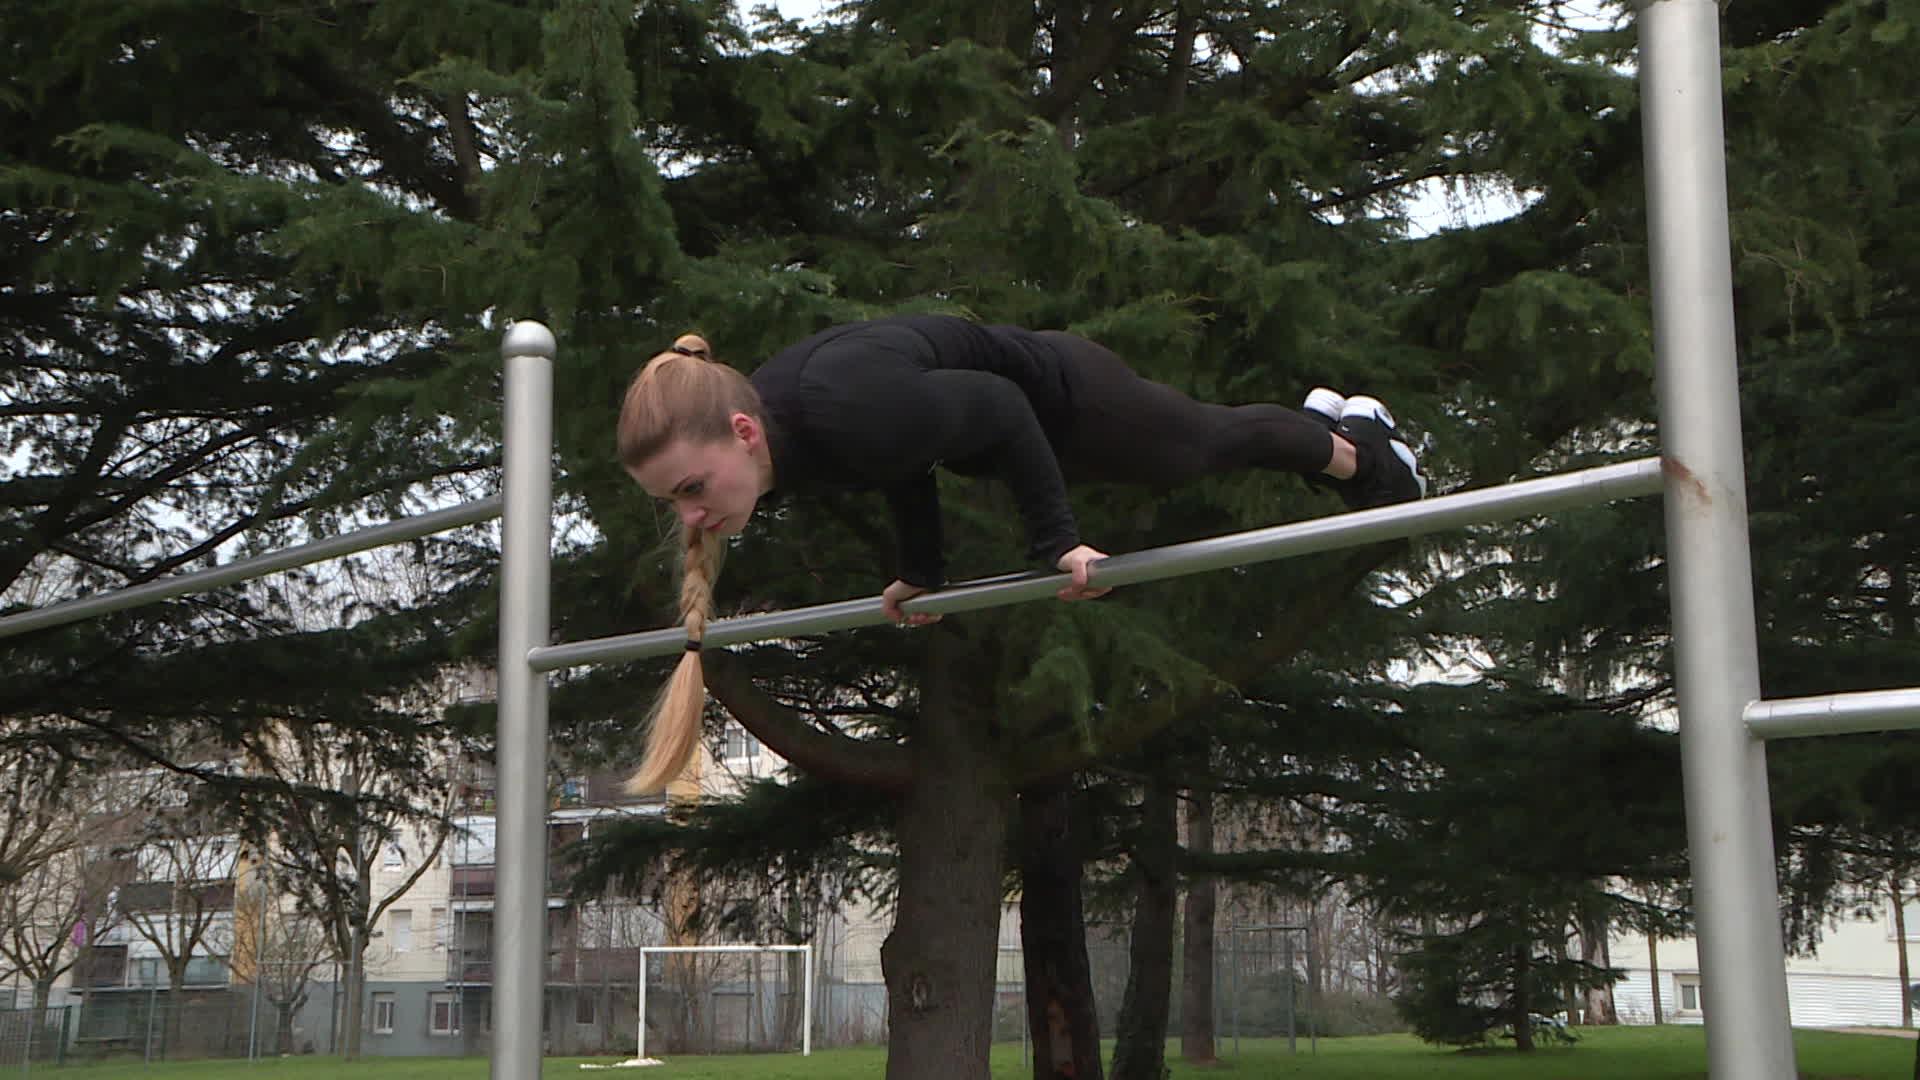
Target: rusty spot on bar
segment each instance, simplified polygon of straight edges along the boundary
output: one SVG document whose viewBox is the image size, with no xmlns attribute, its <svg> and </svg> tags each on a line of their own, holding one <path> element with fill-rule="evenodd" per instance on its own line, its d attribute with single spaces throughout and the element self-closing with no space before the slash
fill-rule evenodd
<svg viewBox="0 0 1920 1080">
<path fill-rule="evenodd" d="M 1712 502 L 1711 497 L 1705 484 L 1688 468 L 1673 457 L 1663 455 L 1660 460 L 1663 474 L 1671 481 L 1692 487 L 1695 495 L 1703 502 Z"/>
</svg>

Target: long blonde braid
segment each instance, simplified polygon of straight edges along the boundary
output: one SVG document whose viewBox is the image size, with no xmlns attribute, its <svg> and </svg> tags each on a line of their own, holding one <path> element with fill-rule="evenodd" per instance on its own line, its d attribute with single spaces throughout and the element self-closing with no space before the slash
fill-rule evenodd
<svg viewBox="0 0 1920 1080">
<path fill-rule="evenodd" d="M 713 582 L 718 576 L 725 548 L 722 540 L 709 531 L 683 526 L 684 560 L 679 602 L 680 614 L 689 644 L 650 710 L 646 751 L 638 769 L 625 785 L 629 794 L 644 795 L 659 791 L 684 771 L 697 750 L 705 701 L 704 672 L 698 647 L 713 611 Z"/>
<path fill-rule="evenodd" d="M 617 438 L 619 459 L 629 469 L 636 468 L 677 439 L 711 440 L 728 437 L 732 413 L 746 413 L 764 421 L 764 409 L 750 381 L 737 370 L 712 360 L 709 344 L 697 334 L 678 337 L 672 348 L 651 358 L 630 384 L 622 406 Z M 659 791 L 683 772 L 698 748 L 705 697 L 704 675 L 698 649 L 688 648 L 650 710 L 647 744 L 641 765 L 625 785 L 630 794 L 649 794 Z M 713 612 L 713 592 L 725 551 L 724 541 L 709 531 L 682 526 L 683 565 L 678 610 L 690 644 L 700 642 Z"/>
</svg>

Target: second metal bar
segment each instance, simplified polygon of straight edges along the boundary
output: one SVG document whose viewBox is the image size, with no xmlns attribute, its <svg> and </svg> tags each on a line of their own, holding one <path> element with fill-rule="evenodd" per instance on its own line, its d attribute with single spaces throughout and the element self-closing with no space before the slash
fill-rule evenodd
<svg viewBox="0 0 1920 1080">
<path fill-rule="evenodd" d="M 1800 698 L 1756 701 L 1745 707 L 1744 716 L 1748 730 L 1755 737 L 1765 739 L 1920 729 L 1920 688 L 1847 693 Z"/>
<path fill-rule="evenodd" d="M 1096 563 L 1092 579 L 1101 585 L 1122 586 L 1425 534 L 1474 524 L 1548 513 L 1572 507 L 1653 494 L 1661 489 L 1661 462 L 1655 457 L 1419 501 L 1333 516 L 1116 556 Z M 884 624 L 879 598 L 873 597 L 710 622 L 703 643 L 713 647 Z M 671 654 L 684 648 L 685 632 L 679 627 L 532 649 L 529 659 L 534 670 L 548 672 L 564 668 Z M 1068 578 L 1058 573 L 1033 573 L 955 586 L 909 600 L 906 610 L 945 614 L 1003 606 L 1051 597 Z"/>
</svg>

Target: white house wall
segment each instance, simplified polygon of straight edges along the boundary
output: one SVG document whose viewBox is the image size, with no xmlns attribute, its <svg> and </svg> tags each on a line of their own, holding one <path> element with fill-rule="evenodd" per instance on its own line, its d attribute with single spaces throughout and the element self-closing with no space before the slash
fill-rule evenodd
<svg viewBox="0 0 1920 1080">
<path fill-rule="evenodd" d="M 1785 958 L 1791 1024 L 1797 1027 L 1901 1026 L 1902 1022 L 1898 953 L 1890 914 L 1883 903 L 1880 914 L 1827 927 L 1814 955 Z M 1647 944 L 1643 936 L 1615 937 L 1610 944 L 1612 964 L 1627 974 L 1614 988 L 1615 1007 L 1623 1024 L 1652 1024 L 1653 1002 Z M 1702 1023 L 1702 1015 L 1679 1010 L 1679 980 L 1700 977 L 1697 943 L 1691 938 L 1660 940 L 1657 952 L 1663 1020 L 1674 1025 Z M 1910 918 L 1907 926 L 1910 979 L 1920 981 L 1920 927 Z"/>
</svg>

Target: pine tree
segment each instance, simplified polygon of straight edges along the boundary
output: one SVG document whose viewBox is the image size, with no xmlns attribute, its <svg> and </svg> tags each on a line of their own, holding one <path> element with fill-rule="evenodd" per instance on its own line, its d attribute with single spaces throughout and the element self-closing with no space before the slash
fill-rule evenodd
<svg viewBox="0 0 1920 1080">
<path fill-rule="evenodd" d="M 0 15 L 10 68 L 0 99 L 0 259 L 0 337 L 6 346 L 0 588 L 97 589 L 192 565 L 234 538 L 255 549 L 484 487 L 498 443 L 494 351 L 501 318 L 539 316 L 556 327 L 560 506 L 590 522 L 555 567 L 556 638 L 575 639 L 660 624 L 672 609 L 672 533 L 610 462 L 611 410 L 637 363 L 681 330 L 699 329 L 742 368 L 827 322 L 907 309 L 1078 330 L 1114 347 L 1145 373 L 1211 399 L 1290 401 L 1318 381 L 1382 394 L 1425 437 L 1443 488 L 1645 450 L 1650 356 L 1637 130 L 1626 33 L 1566 31 L 1542 45 L 1555 5 L 1515 3 L 1445 11 L 1411 0 L 1319 5 L 991 6 L 870 0 L 823 29 L 740 22 L 716 4 L 399 4 L 279 11 L 74 4 Z M 898 851 L 900 921 L 888 946 L 895 1075 L 978 1075 L 1006 830 L 1023 791 L 1061 784 L 1177 723 L 1219 727 L 1305 691 L 1287 716 L 1330 743 L 1302 789 L 1375 806 L 1341 771 L 1353 762 L 1420 766 L 1423 740 L 1511 727 L 1557 678 L 1658 673 L 1665 637 L 1654 515 L 1624 508 L 1420 546 L 1368 586 L 1397 610 L 1359 604 L 1331 558 L 1135 589 L 1100 605 L 968 616 L 929 634 L 866 633 L 737 649 L 712 659 L 715 698 L 806 773 L 857 791 Z M 1904 22 L 1872 3 L 1736 6 L 1727 19 L 1743 350 L 1794 366 L 1832 347 L 1896 358 L 1909 338 L 1910 133 Z M 434 551 L 464 577 L 429 601 L 302 634 L 237 596 L 165 606 L 19 641 L 2 712 L 53 719 L 35 735 L 87 760 L 104 745 L 168 754 L 157 733 L 190 721 L 231 747 L 269 718 L 353 722 L 449 660 L 487 656 L 488 554 L 482 541 Z M 728 613 L 872 593 L 890 547 L 874 501 L 852 497 L 785 506 L 734 546 L 719 598 Z M 1170 494 L 1104 492 L 1079 499 L 1085 533 L 1120 551 L 1330 511 L 1290 482 L 1250 476 Z M 567 674 L 553 699 L 555 737 L 613 760 L 632 752 L 639 699 L 657 663 Z M 1485 714 L 1382 690 L 1389 657 L 1488 641 L 1523 709 Z M 1852 412 L 1813 410 L 1841 457 L 1820 475 L 1850 478 L 1905 445 L 1901 386 L 1849 379 Z M 1004 571 L 1019 548 L 1003 491 L 957 480 L 944 489 L 957 574 Z M 1424 181 L 1533 197 L 1511 221 L 1410 242 L 1405 217 Z M 1914 561 L 1861 516 L 1857 603 L 1895 626 Z M 1300 760 L 1301 741 L 1226 747 L 1221 790 Z M 1378 719 L 1349 732 L 1339 694 L 1458 723 L 1433 737 Z M 1837 595 L 1823 557 L 1770 578 L 1803 599 Z M 1246 668 L 1276 627 L 1306 620 L 1320 637 Z M 1822 513 L 1867 505 L 1884 487 L 1819 488 Z M 1896 679 L 1911 669 L 1892 652 L 1844 667 Z M 195 676 L 236 672 L 218 711 Z M 1461 769 L 1498 773 L 1499 741 Z M 1781 624 L 1833 629 L 1803 604 Z M 1390 796 L 1413 774 L 1379 773 Z"/>
<path fill-rule="evenodd" d="M 1913 146 L 1905 136 L 1911 65 L 1889 62 L 1909 33 L 1900 17 L 1868 5 L 1836 4 L 1809 9 L 1765 4 L 1731 15 L 1727 24 L 1728 146 L 1748 480 L 1764 694 L 1769 697 L 1913 684 L 1920 670 L 1900 637 L 1912 635 L 1911 545 L 1903 544 L 1905 474 L 1866 480 L 1859 463 L 1896 458 L 1911 441 L 1910 396 L 1889 360 L 1911 336 L 1910 253 L 1876 241 L 1910 219 L 1903 187 Z M 1484 530 L 1446 549 L 1451 563 L 1416 605 L 1431 645 L 1445 653 L 1465 641 L 1485 650 L 1503 682 L 1582 694 L 1657 717 L 1671 699 L 1663 539 L 1651 506 L 1572 514 L 1511 530 Z M 1906 847 L 1912 807 L 1884 783 L 1909 755 L 1905 738 L 1879 736 L 1777 745 L 1770 750 L 1791 937 L 1810 945 L 1825 914 L 1848 901 L 1847 882 L 1877 878 Z M 1545 369 L 1521 442 L 1507 441 L 1507 452 L 1549 467 L 1654 449 L 1644 384 L 1583 417 L 1567 411 L 1557 367 Z M 1499 329 L 1521 341 L 1584 322 L 1539 322 L 1522 305 Z M 1602 281 L 1628 282 L 1634 266 L 1596 248 L 1586 261 Z M 1585 331 L 1600 337 L 1642 325 L 1635 302 L 1617 320 Z M 1565 760 L 1587 761 L 1585 737 L 1567 743 Z M 1625 910 L 1632 923 L 1690 914 Z M 1463 338 L 1470 345 L 1491 343 L 1489 322 Z M 1455 919 L 1481 919 L 1485 912 L 1471 904 L 1451 912 Z M 1634 349 L 1622 349 L 1623 373 L 1641 363 Z M 1467 242 L 1503 239 L 1498 225 Z M 1634 254 L 1630 229 L 1617 253 Z M 1527 216 L 1552 204 L 1552 190 Z"/>
<path fill-rule="evenodd" d="M 820 37 L 836 64 L 830 75 L 805 70 L 814 54 L 734 62 L 727 84 L 761 91 L 754 64 L 779 64 L 786 118 L 818 109 L 807 97 L 828 82 L 875 130 L 857 149 L 818 135 L 803 166 L 770 134 L 740 164 L 690 177 L 683 190 L 720 188 L 761 215 L 776 215 L 828 176 L 862 194 L 837 206 L 848 242 L 779 236 L 737 245 L 780 273 L 727 279 L 731 356 L 764 355 L 800 306 L 817 318 L 922 306 L 1079 330 L 1114 346 L 1144 371 L 1209 397 L 1288 399 L 1327 374 L 1406 400 L 1448 434 L 1446 414 L 1397 393 L 1438 388 L 1431 350 L 1456 345 L 1420 323 L 1417 299 L 1525 278 L 1530 306 L 1560 316 L 1570 295 L 1587 316 L 1608 294 L 1563 271 L 1593 247 L 1580 216 L 1561 205 L 1510 231 L 1500 263 L 1396 260 L 1383 246 L 1396 224 L 1367 214 L 1403 208 L 1415 182 L 1431 175 L 1488 176 L 1525 155 L 1504 144 L 1484 158 L 1445 151 L 1497 126 L 1493 93 L 1463 109 L 1465 84 L 1561 103 L 1582 120 L 1616 105 L 1626 84 L 1597 66 L 1555 62 L 1529 45 L 1522 8 L 1470 24 L 1429 16 L 1421 6 L 1384 4 L 1327 17 L 1223 10 L 1213 51 L 1147 79 L 1163 58 L 1148 30 L 1168 26 L 1161 13 L 1064 10 L 1025 16 L 944 8 L 857 7 L 848 26 Z M 911 904 L 916 849 L 968 850 L 966 869 L 948 862 L 940 879 L 951 902 L 955 877 L 997 874 L 998 852 L 976 846 L 1000 827 L 1019 779 L 993 763 L 996 746 L 1020 748 L 1018 774 L 1038 781 L 1068 774 L 1213 700 L 1210 657 L 1168 647 L 1204 620 L 1229 642 L 1274 619 L 1273 570 L 1134 592 L 1096 622 L 1068 609 L 969 618 L 970 628 L 920 638 L 923 656 L 867 634 L 806 645 L 803 672 L 786 647 L 743 650 L 711 677 L 717 697 L 768 743 L 814 773 L 898 793 L 903 874 L 896 940 L 911 955 L 930 910 Z M 723 590 L 775 606 L 872 589 L 857 571 L 886 541 L 852 528 L 865 553 L 833 552 L 809 525 L 855 521 L 859 511 L 831 506 L 793 510 L 783 525 L 810 538 L 805 546 L 751 536 L 738 545 Z M 1142 546 L 1323 510 L 1325 505 L 1277 499 L 1271 479 L 1253 479 L 1168 496 L 1112 495 L 1082 513 L 1087 530 Z M 957 484 L 946 492 L 958 565 L 996 571 L 1015 547 L 992 490 Z M 1387 96 L 1368 81 L 1383 71 L 1413 79 L 1422 46 L 1503 60 L 1495 74 L 1446 71 L 1444 108 L 1415 109 L 1419 95 Z M 1570 349 L 1561 391 L 1573 402 L 1592 402 L 1590 372 L 1615 373 L 1605 341 Z M 1494 386 L 1527 386 L 1534 370 L 1528 355 L 1492 340 L 1478 353 Z M 1594 137 L 1573 120 L 1527 132 L 1526 149 L 1556 161 Z M 778 686 L 788 700 L 832 704 L 820 721 L 843 729 L 823 738 L 811 721 L 758 701 L 753 681 Z M 895 1017 L 898 1074 L 915 1071 L 914 1045 L 950 1047 Z M 1622 183 L 1633 177 L 1618 153 L 1564 182 Z M 1017 79 L 988 47 L 999 43 L 1047 79 L 1043 87 Z M 989 914 L 982 891 L 969 918 L 940 916 L 943 929 L 979 931 Z M 779 165 L 788 189 L 742 200 L 740 191 Z M 924 744 L 939 746 L 940 789 L 913 765 Z M 947 1001 L 911 979 L 891 987 L 896 1001 Z M 1368 311 L 1407 308 L 1405 339 Z M 1535 428 L 1560 434 L 1586 414 L 1545 415 Z M 925 102 L 920 78 L 937 69 L 945 97 Z M 867 686 L 858 705 L 833 700 L 832 686 Z M 972 959 L 943 966 L 943 988 L 974 968 Z M 834 304 L 807 290 L 833 287 L 861 304 Z M 876 674 L 891 663 L 919 672 L 917 682 Z M 1267 50 L 1265 18 L 1282 19 L 1280 43 Z M 1048 49 L 1069 38 L 1089 47 L 1069 58 Z M 1143 684 L 1156 689 L 1143 706 L 1119 708 Z M 913 810 L 931 796 L 949 800 L 938 816 Z M 861 746 L 840 737 L 872 731 L 886 742 Z M 1410 295 L 1408 273 L 1439 280 Z M 961 824 L 968 836 L 912 830 Z M 979 734 L 994 715 L 1003 733 Z"/>
</svg>

